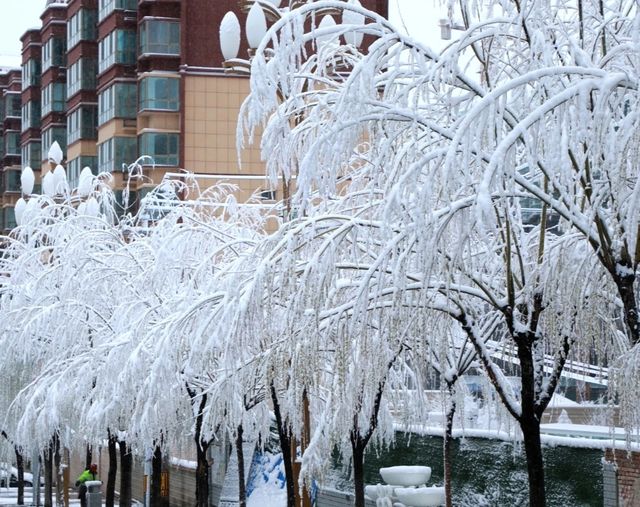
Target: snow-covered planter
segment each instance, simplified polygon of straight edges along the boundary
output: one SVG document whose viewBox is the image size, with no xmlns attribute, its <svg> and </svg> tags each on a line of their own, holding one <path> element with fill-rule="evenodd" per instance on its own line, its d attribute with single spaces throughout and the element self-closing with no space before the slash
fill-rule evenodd
<svg viewBox="0 0 640 507">
<path fill-rule="evenodd" d="M 445 487 L 421 487 L 419 488 L 395 488 L 395 495 L 400 502 L 411 507 L 422 507 L 439 506 L 445 504 Z"/>
<path fill-rule="evenodd" d="M 398 486 L 416 486 L 426 484 L 429 480 L 431 476 L 431 468 L 426 466 L 396 466 L 392 467 L 381 468 L 379 471 L 382 478 L 388 484 Z"/>
</svg>

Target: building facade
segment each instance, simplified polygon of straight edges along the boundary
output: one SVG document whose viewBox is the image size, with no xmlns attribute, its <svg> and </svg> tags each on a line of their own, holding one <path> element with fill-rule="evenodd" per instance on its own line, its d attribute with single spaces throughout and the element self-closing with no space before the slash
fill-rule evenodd
<svg viewBox="0 0 640 507">
<path fill-rule="evenodd" d="M 243 26 L 247 16 L 240 8 L 246 1 L 228 0 L 44 0 L 41 27 L 27 30 L 22 37 L 22 69 L 0 71 L 0 91 L 3 95 L 2 226 L 5 232 L 14 226 L 13 205 L 20 195 L 19 170 L 28 165 L 36 172 L 36 185 L 50 167 L 47 157 L 50 145 L 57 140 L 66 156 L 64 163 L 72 187 L 76 185 L 81 168 L 89 165 L 94 173 L 107 172 L 112 174 L 117 197 L 128 185 L 133 203 L 161 181 L 165 174 L 182 170 L 216 176 L 207 180 L 206 186 L 217 179 L 234 182 L 240 189 L 239 201 L 258 191 L 270 200 L 282 198 L 277 189 L 268 188 L 258 147 L 248 148 L 242 155 L 242 172 L 238 167 L 236 147 L 236 126 L 239 109 L 249 90 L 248 78 L 225 74 L 217 28 L 226 12 L 234 10 Z M 388 17 L 388 0 L 362 0 L 364 6 Z M 130 179 L 129 166 L 142 155 L 143 178 Z M 243 41 L 240 54 L 247 56 L 247 44 Z"/>
</svg>

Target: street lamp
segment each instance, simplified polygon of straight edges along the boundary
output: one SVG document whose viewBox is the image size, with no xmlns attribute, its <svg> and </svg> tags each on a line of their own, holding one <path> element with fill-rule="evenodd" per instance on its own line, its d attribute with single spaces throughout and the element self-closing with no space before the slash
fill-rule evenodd
<svg viewBox="0 0 640 507">
<path fill-rule="evenodd" d="M 15 219 L 18 226 L 29 220 L 38 212 L 49 204 L 66 204 L 72 207 L 77 207 L 77 214 L 95 217 L 99 216 L 100 206 L 95 197 L 90 195 L 95 190 L 96 180 L 90 168 L 85 166 L 80 174 L 78 187 L 73 193 L 69 188 L 66 171 L 62 165 L 63 153 L 58 143 L 54 142 L 49 149 L 48 158 L 50 165 L 55 167 L 47 172 L 42 179 L 42 195 L 33 194 L 35 178 L 32 168 L 28 166 L 23 169 L 21 175 L 21 181 L 22 195 L 15 204 Z"/>
</svg>

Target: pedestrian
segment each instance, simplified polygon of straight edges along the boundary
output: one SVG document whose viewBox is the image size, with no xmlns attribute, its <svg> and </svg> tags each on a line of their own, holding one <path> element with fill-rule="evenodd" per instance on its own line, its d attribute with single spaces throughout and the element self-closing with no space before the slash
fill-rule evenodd
<svg viewBox="0 0 640 507">
<path fill-rule="evenodd" d="M 81 507 L 87 507 L 87 500 L 86 496 L 87 490 L 86 482 L 98 480 L 97 474 L 98 470 L 97 464 L 94 463 L 84 470 L 81 475 L 77 479 L 75 484 L 78 488 L 78 496 L 81 502 Z"/>
</svg>

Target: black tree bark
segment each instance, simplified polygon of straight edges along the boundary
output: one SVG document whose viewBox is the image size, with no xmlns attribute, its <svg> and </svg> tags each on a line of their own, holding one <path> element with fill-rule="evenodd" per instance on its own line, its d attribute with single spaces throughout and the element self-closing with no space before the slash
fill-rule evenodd
<svg viewBox="0 0 640 507">
<path fill-rule="evenodd" d="M 283 421 L 279 403 L 273 380 L 270 385 L 270 393 L 274 409 L 276 420 L 278 433 L 281 449 L 283 456 L 283 462 L 285 470 L 285 475 L 287 495 L 287 507 L 295 507 L 295 485 L 292 460 L 291 455 L 291 442 L 292 438 L 289 426 Z"/>
<path fill-rule="evenodd" d="M 15 446 L 14 449 L 16 457 L 16 462 L 18 485 L 17 501 L 17 505 L 24 505 L 24 462 L 23 457 L 17 446 Z M 32 483 L 34 490 L 39 486 L 35 482 L 35 476 L 32 480 L 34 482 Z"/>
<path fill-rule="evenodd" d="M 243 440 L 243 429 L 242 425 L 239 425 L 237 430 L 236 447 L 236 452 L 238 464 L 238 474 L 239 496 L 239 507 L 246 507 L 246 487 L 244 473 L 244 467 Z"/>
<path fill-rule="evenodd" d="M 133 462 L 132 455 L 129 448 L 127 446 L 126 441 L 122 440 L 119 443 L 121 468 L 120 483 L 120 492 L 119 503 L 120 507 L 131 507 L 132 503 L 132 476 Z"/>
<path fill-rule="evenodd" d="M 53 507 L 53 471 L 52 444 L 46 449 L 44 455 L 44 507 Z"/>
<path fill-rule="evenodd" d="M 115 490 L 117 470 L 117 461 L 118 457 L 117 444 L 117 437 L 108 430 L 108 445 L 109 465 L 107 481 L 106 487 L 105 502 L 106 507 L 114 507 L 115 501 Z"/>
</svg>

